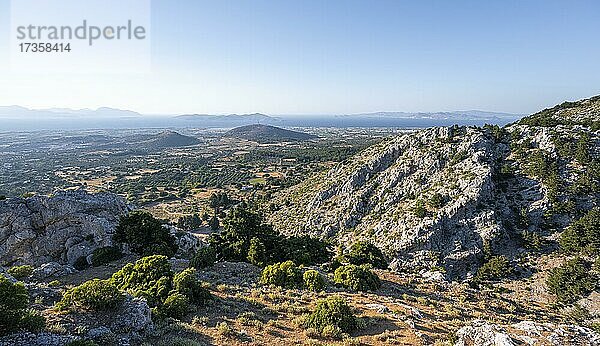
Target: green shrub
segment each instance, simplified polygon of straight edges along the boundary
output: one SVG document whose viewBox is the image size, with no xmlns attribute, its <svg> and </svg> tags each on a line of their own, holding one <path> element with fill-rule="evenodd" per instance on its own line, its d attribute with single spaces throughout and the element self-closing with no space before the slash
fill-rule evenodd
<svg viewBox="0 0 600 346">
<path fill-rule="evenodd" d="M 350 251 L 343 257 L 347 262 L 351 264 L 358 265 L 369 264 L 376 268 L 385 269 L 388 267 L 388 263 L 380 249 L 368 242 L 364 241 L 358 241 L 351 246 Z"/>
<path fill-rule="evenodd" d="M 50 287 L 57 287 L 61 285 L 62 283 L 58 280 L 54 280 L 48 283 L 49 288 Z"/>
<path fill-rule="evenodd" d="M 413 212 L 417 218 L 421 218 L 421 219 L 427 216 L 427 210 L 425 206 L 425 204 L 422 200 L 418 200 L 413 210 Z"/>
<path fill-rule="evenodd" d="M 211 266 L 215 263 L 216 259 L 216 252 L 212 247 L 208 246 L 209 247 L 203 247 L 198 250 L 194 255 L 190 261 L 190 266 L 191 266 L 197 269 L 201 269 L 206 268 Z"/>
<path fill-rule="evenodd" d="M 62 299 L 55 306 L 60 310 L 79 309 L 96 311 L 107 310 L 116 307 L 122 301 L 124 297 L 115 284 L 108 280 L 93 279 L 85 282 L 78 286 L 70 289 L 65 292 Z"/>
<path fill-rule="evenodd" d="M 504 256 L 495 256 L 492 257 L 478 269 L 477 273 L 474 278 L 475 282 L 479 282 L 493 280 L 497 280 L 505 277 L 511 274 L 512 270 L 509 260 Z"/>
<path fill-rule="evenodd" d="M 600 250 L 600 208 L 594 208 L 588 212 L 582 217 L 570 225 L 561 235 L 559 242 L 562 250 L 568 253 L 575 253 L 583 250 L 584 251 L 592 253 L 598 253 Z"/>
<path fill-rule="evenodd" d="M 286 260 L 290 260 L 299 265 L 315 265 L 324 263 L 330 260 L 332 254 L 328 249 L 329 244 L 326 242 L 319 239 L 306 236 L 301 236 L 297 237 L 290 237 L 283 240 L 284 246 L 284 253 L 283 255 Z"/>
<path fill-rule="evenodd" d="M 159 315 L 171 317 L 176 318 L 181 318 L 186 315 L 189 310 L 189 298 L 182 294 L 177 292 L 173 292 L 167 297 L 162 305 L 158 309 Z"/>
<path fill-rule="evenodd" d="M 19 266 L 14 266 L 8 269 L 8 273 L 12 276 L 17 279 L 22 279 L 31 276 L 33 273 L 34 268 L 32 266 L 28 265 L 23 265 Z"/>
<path fill-rule="evenodd" d="M 444 206 L 446 202 L 444 196 L 439 193 L 435 193 L 435 194 L 431 196 L 427 202 L 428 205 L 432 208 L 438 209 Z"/>
<path fill-rule="evenodd" d="M 116 228 L 113 240 L 116 242 L 128 245 L 132 252 L 142 255 L 149 255 L 158 254 L 170 257 L 174 255 L 178 249 L 174 238 L 158 219 L 154 218 L 150 213 L 143 211 L 134 211 L 120 218 L 118 226 Z"/>
<path fill-rule="evenodd" d="M 176 291 L 186 296 L 189 300 L 191 302 L 195 304 L 201 304 L 205 302 L 211 298 L 210 292 L 204 287 L 203 287 L 201 282 L 197 278 L 197 273 L 196 269 L 192 268 L 188 268 L 179 273 L 174 276 L 173 281 L 173 286 Z"/>
<path fill-rule="evenodd" d="M 308 315 L 304 323 L 304 328 L 313 328 L 323 335 L 324 334 L 328 334 L 331 336 L 338 336 L 336 335 L 332 335 L 337 329 L 343 333 L 348 333 L 357 329 L 357 320 L 352 310 L 341 296 L 332 296 L 318 301 L 314 312 Z"/>
<path fill-rule="evenodd" d="M 123 255 L 121 251 L 118 247 L 112 246 L 98 248 L 93 251 L 91 258 L 92 265 L 96 267 L 105 264 L 109 263 L 113 261 L 121 259 Z"/>
<path fill-rule="evenodd" d="M 318 264 L 326 262 L 330 257 L 327 243 L 307 236 L 287 238 L 273 230 L 271 226 L 266 223 L 263 216 L 245 203 L 241 203 L 230 211 L 224 221 L 224 227 L 221 232 L 212 234 L 209 238 L 209 242 L 215 250 L 219 260 L 240 261 L 249 262 L 261 266 L 289 260 L 299 264 Z"/>
<path fill-rule="evenodd" d="M 303 275 L 304 287 L 309 290 L 314 291 L 321 291 L 325 289 L 326 285 L 325 280 L 321 274 L 315 270 L 307 270 Z"/>
<path fill-rule="evenodd" d="M 46 324 L 45 318 L 37 311 L 32 309 L 28 309 L 21 315 L 20 322 L 21 329 L 36 333 L 41 331 L 45 328 Z"/>
<path fill-rule="evenodd" d="M 259 238 L 255 237 L 251 239 L 247 257 L 247 259 L 250 263 L 261 267 L 265 265 L 267 260 L 267 254 L 265 246 Z"/>
<path fill-rule="evenodd" d="M 192 215 L 185 215 L 179 218 L 177 223 L 177 227 L 183 230 L 187 231 L 191 231 L 198 228 L 202 226 L 202 220 L 199 214 L 197 213 L 196 213 Z"/>
<path fill-rule="evenodd" d="M 4 276 L 0 274 L 0 336 L 12 333 L 21 330 L 28 330 L 34 332 L 38 331 L 43 328 L 44 318 L 37 313 L 27 309 L 29 298 L 27 291 L 23 283 L 19 282 L 13 283 Z"/>
<path fill-rule="evenodd" d="M 334 275 L 334 282 L 347 288 L 357 291 L 362 291 L 377 290 L 381 285 L 379 278 L 370 268 L 368 265 L 361 265 L 359 266 L 351 264 L 350 265 L 342 266 L 335 270 Z"/>
<path fill-rule="evenodd" d="M 247 260 L 251 240 L 255 238 L 259 239 L 265 246 L 270 245 L 266 250 L 270 255 L 280 250 L 274 248 L 280 244 L 274 244 L 271 238 L 276 237 L 277 233 L 268 225 L 266 224 L 262 215 L 255 211 L 248 205 L 243 203 L 238 206 L 234 207 L 227 215 L 224 221 L 224 225 L 223 230 L 219 233 L 214 233 L 209 237 L 209 242 L 216 251 L 219 259 L 234 261 L 249 261 Z"/>
<path fill-rule="evenodd" d="M 302 285 L 302 274 L 299 268 L 291 261 L 287 261 L 285 262 L 277 263 L 270 265 L 263 269 L 260 280 L 260 283 L 267 285 L 274 285 L 287 288 L 294 288 Z"/>
<path fill-rule="evenodd" d="M 521 243 L 524 248 L 538 251 L 542 249 L 546 244 L 546 240 L 538 232 L 525 230 L 520 233 L 521 239 Z"/>
<path fill-rule="evenodd" d="M 126 265 L 120 270 L 113 274 L 110 280 L 113 283 L 120 289 L 128 292 L 134 296 L 146 298 L 148 302 L 151 306 L 156 306 L 161 304 L 167 297 L 171 291 L 173 275 L 170 264 L 166 256 L 158 255 L 154 255 L 139 259 L 134 264 L 130 263 Z"/>
<path fill-rule="evenodd" d="M 574 258 L 566 263 L 562 266 L 551 270 L 546 282 L 549 291 L 556 296 L 559 302 L 566 303 L 570 303 L 587 294 L 594 290 L 598 281 L 590 271 L 590 267 L 585 261 L 580 258 Z"/>
</svg>

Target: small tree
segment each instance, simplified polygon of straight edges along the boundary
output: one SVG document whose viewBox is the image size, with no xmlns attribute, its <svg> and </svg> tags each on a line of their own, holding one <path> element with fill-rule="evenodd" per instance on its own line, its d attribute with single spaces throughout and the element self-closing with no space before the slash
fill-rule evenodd
<svg viewBox="0 0 600 346">
<path fill-rule="evenodd" d="M 64 294 L 62 299 L 55 306 L 60 310 L 76 309 L 97 311 L 106 310 L 114 308 L 122 301 L 124 297 L 114 283 L 108 280 L 92 279 L 94 280 L 87 281 L 80 285 L 70 289 Z"/>
<path fill-rule="evenodd" d="M 511 274 L 512 270 L 509 260 L 504 256 L 495 256 L 492 257 L 478 269 L 477 273 L 474 279 L 477 283 L 484 281 L 493 280 L 497 280 L 507 276 Z"/>
<path fill-rule="evenodd" d="M 343 257 L 351 264 L 360 265 L 365 264 L 369 264 L 377 268 L 384 269 L 388 267 L 388 264 L 381 250 L 371 243 L 364 241 L 360 241 L 355 243 L 351 246 L 350 251 Z"/>
<path fill-rule="evenodd" d="M 590 267 L 585 261 L 580 258 L 574 258 L 560 267 L 552 269 L 547 279 L 546 284 L 550 292 L 556 296 L 559 302 L 570 303 L 587 294 L 594 290 L 598 281 L 590 272 Z"/>
<path fill-rule="evenodd" d="M 265 247 L 263 243 L 257 238 L 255 237 L 251 239 L 247 258 L 249 262 L 253 264 L 261 267 L 266 264 L 267 256 Z"/>
<path fill-rule="evenodd" d="M 313 328 L 322 334 L 328 331 L 332 334 L 331 331 L 337 330 L 341 333 L 335 333 L 334 336 L 344 333 L 349 333 L 357 329 L 358 325 L 358 321 L 353 312 L 346 302 L 342 297 L 336 295 L 318 301 L 314 312 L 308 315 L 304 323 L 304 328 Z"/>
<path fill-rule="evenodd" d="M 173 281 L 173 288 L 178 292 L 182 294 L 188 298 L 190 302 L 197 304 L 202 304 L 208 300 L 209 300 L 211 296 L 209 291 L 204 287 L 197 277 L 197 273 L 196 269 L 188 268 L 179 273 L 174 276 Z"/>
<path fill-rule="evenodd" d="M 570 253 L 575 253 L 584 250 L 591 253 L 596 253 L 600 251 L 600 208 L 594 208 L 585 215 L 570 225 L 561 235 L 559 242 L 563 251 Z"/>
<path fill-rule="evenodd" d="M 363 291 L 376 290 L 382 286 L 378 276 L 372 271 L 368 265 L 363 265 L 359 266 L 351 264 L 337 268 L 334 273 L 334 282 L 347 288 L 357 291 Z"/>
<path fill-rule="evenodd" d="M 21 330 L 28 330 L 34 332 L 41 330 L 45 324 L 44 318 L 36 312 L 27 309 L 29 298 L 27 290 L 21 282 L 13 283 L 4 276 L 0 274 L 0 336 Z"/>
<path fill-rule="evenodd" d="M 170 257 L 174 255 L 178 248 L 173 237 L 160 221 L 147 212 L 143 211 L 135 211 L 121 217 L 113 238 L 115 242 L 127 244 L 132 252 L 142 255 L 149 255 L 158 254 L 165 255 Z"/>
<path fill-rule="evenodd" d="M 161 304 L 171 291 L 173 275 L 170 264 L 166 256 L 158 255 L 154 255 L 138 259 L 135 264 L 129 263 L 120 270 L 113 274 L 110 280 L 113 283 L 120 289 L 128 292 L 134 296 L 147 298 L 148 303 L 152 306 L 156 306 Z"/>
<path fill-rule="evenodd" d="M 300 269 L 291 261 L 285 261 L 287 262 L 277 263 L 267 266 L 262 272 L 260 280 L 260 283 L 267 285 L 273 285 L 288 288 L 295 288 L 301 286 L 303 278 Z"/>
<path fill-rule="evenodd" d="M 206 268 L 211 266 L 215 263 L 216 259 L 216 253 L 214 249 L 210 246 L 206 246 L 199 249 L 194 255 L 190 261 L 190 266 L 197 269 L 201 269 Z"/>
<path fill-rule="evenodd" d="M 304 287 L 309 290 L 317 292 L 318 291 L 322 291 L 326 286 L 325 280 L 321 274 L 315 270 L 307 270 L 303 275 Z"/>
</svg>

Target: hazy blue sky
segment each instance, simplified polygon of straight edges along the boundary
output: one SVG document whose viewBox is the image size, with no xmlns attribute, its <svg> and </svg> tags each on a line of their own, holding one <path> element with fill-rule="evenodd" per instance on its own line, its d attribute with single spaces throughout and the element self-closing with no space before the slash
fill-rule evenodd
<svg viewBox="0 0 600 346">
<path fill-rule="evenodd" d="M 281 0 L 213 1 L 153 0 L 152 5 L 152 72 L 148 74 L 19 74 L 10 72 L 4 63 L 0 64 L 0 105 L 18 104 L 31 107 L 118 107 L 149 113 L 200 113 L 261 112 L 271 114 L 320 114 L 383 111 L 425 111 L 474 109 L 528 113 L 560 102 L 600 94 L 600 1 L 503 0 L 499 1 L 387 1 Z M 8 0 L 0 0 L 0 24 L 8 21 Z M 8 39 L 0 40 L 0 62 L 7 60 Z M 8 38 L 7 28 L 1 28 L 0 37 Z"/>
</svg>

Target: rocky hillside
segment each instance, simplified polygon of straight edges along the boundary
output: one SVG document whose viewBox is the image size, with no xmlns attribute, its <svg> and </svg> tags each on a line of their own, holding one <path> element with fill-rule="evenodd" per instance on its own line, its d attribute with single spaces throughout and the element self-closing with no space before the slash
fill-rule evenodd
<svg viewBox="0 0 600 346">
<path fill-rule="evenodd" d="M 281 206 L 270 218 L 278 230 L 292 234 L 307 233 L 336 239 L 345 244 L 357 238 L 367 239 L 383 249 L 393 260 L 391 267 L 397 270 L 429 270 L 443 267 L 448 279 L 473 275 L 486 255 L 502 254 L 514 259 L 525 250 L 524 235 L 539 239 L 552 239 L 573 221 L 598 204 L 598 185 L 599 131 L 592 126 L 600 119 L 599 97 L 556 107 L 531 116 L 512 126 L 477 128 L 463 127 L 433 128 L 402 135 L 366 150 L 352 159 L 281 194 L 275 204 Z M 561 119 L 560 125 L 551 128 L 535 119 Z"/>
<path fill-rule="evenodd" d="M 120 216 L 128 212 L 129 208 L 124 199 L 113 194 L 89 194 L 84 191 L 66 191 L 58 193 L 52 197 L 38 196 L 27 198 L 11 198 L 4 200 L 0 200 L 0 265 L 29 264 L 38 265 L 50 262 L 58 262 L 64 264 L 73 264 L 78 258 L 89 256 L 95 248 L 111 245 L 113 233 Z"/>
</svg>

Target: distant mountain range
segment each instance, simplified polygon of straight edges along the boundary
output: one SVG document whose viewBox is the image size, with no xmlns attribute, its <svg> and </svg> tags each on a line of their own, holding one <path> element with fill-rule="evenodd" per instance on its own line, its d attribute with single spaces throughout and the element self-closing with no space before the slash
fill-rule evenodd
<svg viewBox="0 0 600 346">
<path fill-rule="evenodd" d="M 103 107 L 96 109 L 78 109 L 55 108 L 35 110 L 17 106 L 0 107 L 0 130 L 12 131 L 17 130 L 64 129 L 169 128 L 177 127 L 232 128 L 247 125 L 259 124 L 289 127 L 387 127 L 422 128 L 435 126 L 466 125 L 476 125 L 481 126 L 487 123 L 503 125 L 519 120 L 523 115 L 473 110 L 465 111 L 433 112 L 382 112 L 340 115 L 293 115 L 273 116 L 260 113 L 238 114 L 223 114 L 145 115 L 132 111 Z"/>
<path fill-rule="evenodd" d="M 289 142 L 310 140 L 318 138 L 317 136 L 301 132 L 288 130 L 273 126 L 256 124 L 257 125 L 249 125 L 235 128 L 227 132 L 222 136 L 226 137 L 230 137 L 262 143 Z"/>
<path fill-rule="evenodd" d="M 0 106 L 0 118 L 73 118 L 135 118 L 140 117 L 143 115 L 136 112 L 105 107 L 101 107 L 97 109 L 76 109 L 61 108 L 39 109 L 30 109 L 19 106 Z"/>
<path fill-rule="evenodd" d="M 468 110 L 466 111 L 431 112 L 383 112 L 365 113 L 346 115 L 343 117 L 349 117 L 390 118 L 413 119 L 443 119 L 447 120 L 454 119 L 470 120 L 503 119 L 507 119 L 505 118 L 514 119 L 521 118 L 525 114 L 515 114 L 498 112 L 494 112 L 474 110 Z"/>
</svg>

